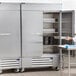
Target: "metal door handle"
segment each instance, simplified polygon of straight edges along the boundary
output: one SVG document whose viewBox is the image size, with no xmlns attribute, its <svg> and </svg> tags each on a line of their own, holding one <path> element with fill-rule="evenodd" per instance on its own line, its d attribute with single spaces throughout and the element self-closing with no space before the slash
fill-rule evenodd
<svg viewBox="0 0 76 76">
<path fill-rule="evenodd" d="M 42 42 L 33 42 L 36 43 L 44 43 Z"/>
<path fill-rule="evenodd" d="M 41 41 L 35 41 L 32 43 L 44 43 Z"/>
<path fill-rule="evenodd" d="M 41 33 L 35 33 L 32 35 L 43 36 L 43 34 Z"/>
<path fill-rule="evenodd" d="M 7 36 L 11 35 L 11 33 L 0 33 L 0 36 Z"/>
</svg>

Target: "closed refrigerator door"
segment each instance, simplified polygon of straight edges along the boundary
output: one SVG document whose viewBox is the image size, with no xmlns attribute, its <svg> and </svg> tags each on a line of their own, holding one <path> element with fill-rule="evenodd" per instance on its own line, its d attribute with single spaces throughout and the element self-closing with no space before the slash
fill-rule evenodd
<svg viewBox="0 0 76 76">
<path fill-rule="evenodd" d="M 42 31 L 43 27 L 43 15 L 41 11 L 21 11 L 23 12 L 22 15 L 22 21 L 23 19 L 22 24 L 22 53 L 23 57 L 30 57 L 33 56 L 31 57 L 36 56 L 41 56 L 43 52 L 43 40 L 42 35 L 43 29 Z"/>
<path fill-rule="evenodd" d="M 8 57 L 13 58 L 20 57 L 20 21 L 19 23 L 20 19 L 19 14 L 19 8 L 18 10 L 13 8 L 20 6 L 19 5 L 15 6 L 17 5 L 14 6 L 12 3 L 12 5 L 8 4 L 4 4 L 2 5 L 1 3 L 0 8 L 0 58 L 10 58 Z"/>
</svg>

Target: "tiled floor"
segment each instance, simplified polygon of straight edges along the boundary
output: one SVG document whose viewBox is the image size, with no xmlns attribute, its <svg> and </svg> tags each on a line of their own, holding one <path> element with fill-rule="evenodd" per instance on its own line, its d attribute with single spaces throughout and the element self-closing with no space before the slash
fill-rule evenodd
<svg viewBox="0 0 76 76">
<path fill-rule="evenodd" d="M 54 71 L 50 70 L 46 69 L 48 70 L 43 70 L 39 69 L 41 70 L 31 70 L 33 71 L 30 70 L 23 73 L 16 73 L 8 72 L 7 74 L 7 72 L 0 75 L 1 76 L 61 76 L 60 73 L 60 71 Z M 62 76 L 68 76 L 68 70 L 66 68 L 63 72 Z M 71 72 L 71 76 L 76 76 L 76 69 L 72 69 Z"/>
</svg>

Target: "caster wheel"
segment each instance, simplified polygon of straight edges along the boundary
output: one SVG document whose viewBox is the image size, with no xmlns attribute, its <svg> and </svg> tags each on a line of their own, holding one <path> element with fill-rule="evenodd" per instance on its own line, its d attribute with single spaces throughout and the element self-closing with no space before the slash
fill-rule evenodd
<svg viewBox="0 0 76 76">
<path fill-rule="evenodd" d="M 24 72 L 24 68 L 23 69 L 22 67 L 21 72 Z"/>
<path fill-rule="evenodd" d="M 52 69 L 56 71 L 59 71 L 59 67 L 53 67 Z"/>
<path fill-rule="evenodd" d="M 60 68 L 59 67 L 55 67 L 55 70 L 58 71 L 59 71 Z"/>
<path fill-rule="evenodd" d="M 17 74 L 20 70 L 18 69 L 16 69 Z"/>
</svg>

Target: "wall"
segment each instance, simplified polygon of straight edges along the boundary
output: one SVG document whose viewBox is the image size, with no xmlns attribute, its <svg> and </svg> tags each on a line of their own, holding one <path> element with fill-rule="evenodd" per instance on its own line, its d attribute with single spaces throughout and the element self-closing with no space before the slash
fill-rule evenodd
<svg viewBox="0 0 76 76">
<path fill-rule="evenodd" d="M 65 10 L 69 10 L 72 9 L 70 10 L 76 9 L 76 0 L 62 0 L 62 9 Z"/>
<path fill-rule="evenodd" d="M 61 3 L 61 0 L 0 0 L 0 2 L 20 2 L 33 3 Z"/>
</svg>

